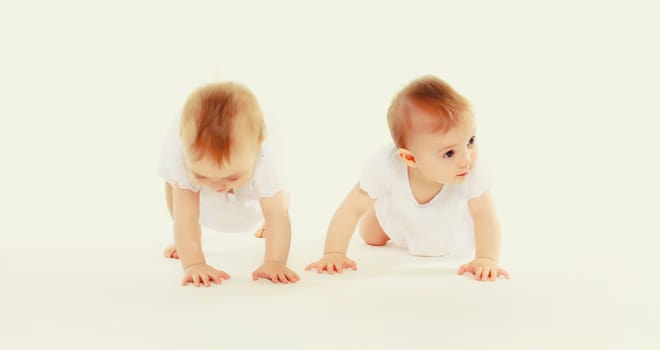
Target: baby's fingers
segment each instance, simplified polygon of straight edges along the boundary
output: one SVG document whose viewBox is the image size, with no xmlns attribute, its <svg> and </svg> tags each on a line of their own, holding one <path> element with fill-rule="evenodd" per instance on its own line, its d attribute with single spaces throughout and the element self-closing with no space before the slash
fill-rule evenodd
<svg viewBox="0 0 660 350">
<path fill-rule="evenodd" d="M 288 284 L 289 282 L 288 278 L 286 277 L 285 272 L 281 272 L 277 274 L 277 277 L 280 282 L 284 284 Z"/>
<path fill-rule="evenodd" d="M 487 279 L 490 270 L 489 267 L 480 267 L 478 268 L 480 271 L 478 275 L 478 280 L 483 281 Z"/>
<path fill-rule="evenodd" d="M 296 273 L 290 270 L 285 271 L 285 275 L 288 280 L 289 281 L 294 283 L 298 281 L 300 278 Z"/>
<path fill-rule="evenodd" d="M 280 283 L 277 273 L 273 273 L 271 274 L 265 273 L 265 278 L 269 279 L 272 283 L 276 283 L 276 284 Z"/>
<path fill-rule="evenodd" d="M 255 280 L 259 279 L 259 278 L 263 277 L 263 273 L 257 270 L 252 273 L 252 279 Z"/>
<path fill-rule="evenodd" d="M 481 279 L 481 277 L 483 270 L 483 266 L 476 266 L 474 274 L 476 279 L 479 280 Z"/>
<path fill-rule="evenodd" d="M 497 272 L 497 268 L 495 267 L 486 267 L 484 268 L 485 272 L 483 274 L 483 280 L 486 281 L 496 276 Z"/>
<path fill-rule="evenodd" d="M 200 276 L 201 281 L 204 286 L 209 287 L 210 285 L 210 283 L 209 274 L 205 273 L 201 273 Z"/>
<path fill-rule="evenodd" d="M 277 276 L 276 275 L 272 275 L 264 271 L 256 270 L 258 271 L 253 272 L 252 276 L 253 280 L 257 280 L 261 278 L 270 280 L 271 282 L 276 283 Z"/>
<path fill-rule="evenodd" d="M 221 284 L 222 281 L 221 280 L 220 276 L 217 274 L 210 274 L 209 277 L 209 281 L 214 283 L 217 284 Z"/>
<path fill-rule="evenodd" d="M 310 264 L 305 267 L 305 271 L 308 271 L 314 269 L 318 269 L 319 267 L 319 262 L 315 262 Z"/>
<path fill-rule="evenodd" d="M 322 263 L 318 262 L 320 263 L 316 263 L 315 266 L 317 273 L 321 274 L 327 268 L 326 265 L 327 264 Z"/>
<path fill-rule="evenodd" d="M 355 261 L 349 259 L 343 263 L 343 267 L 346 268 L 350 268 L 354 270 L 357 270 L 357 266 L 355 262 Z"/>
<path fill-rule="evenodd" d="M 466 272 L 468 272 L 468 266 L 465 264 L 464 264 L 460 266 L 459 269 L 457 273 L 458 275 L 462 275 Z"/>
<path fill-rule="evenodd" d="M 192 280 L 190 276 L 186 275 L 185 274 L 181 282 L 182 287 L 183 286 L 187 285 L 187 284 L 192 282 Z"/>
<path fill-rule="evenodd" d="M 335 263 L 334 265 L 333 263 L 333 267 L 338 273 L 342 273 L 342 264 L 344 263 Z"/>
<path fill-rule="evenodd" d="M 507 279 L 511 278 L 510 277 L 509 273 L 505 270 L 500 268 L 499 270 L 498 268 L 498 273 L 497 271 L 498 276 L 503 276 Z"/>
<path fill-rule="evenodd" d="M 495 268 L 490 271 L 490 280 L 492 281 L 496 281 L 498 276 L 498 270 L 499 269 Z"/>
<path fill-rule="evenodd" d="M 275 273 L 271 274 L 264 271 L 255 271 L 252 276 L 253 280 L 257 280 L 261 278 L 270 280 L 271 282 L 275 283 L 279 283 L 277 273 Z"/>
<path fill-rule="evenodd" d="M 495 275 L 497 270 L 496 268 L 490 267 L 484 267 L 484 270 L 482 274 L 482 279 L 483 281 L 487 281 L 490 277 L 491 275 Z"/>
<path fill-rule="evenodd" d="M 221 284 L 222 283 L 222 279 L 228 279 L 228 275 L 225 273 L 221 271 L 218 271 L 214 273 L 209 275 L 209 279 L 212 281 L 217 284 Z"/>
</svg>

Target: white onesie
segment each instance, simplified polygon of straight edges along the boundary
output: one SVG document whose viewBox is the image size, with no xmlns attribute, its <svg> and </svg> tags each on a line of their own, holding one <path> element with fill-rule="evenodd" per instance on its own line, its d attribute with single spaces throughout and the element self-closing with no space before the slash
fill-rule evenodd
<svg viewBox="0 0 660 350">
<path fill-rule="evenodd" d="M 285 188 L 277 172 L 272 154 L 268 152 L 267 142 L 263 143 L 259 152 L 251 179 L 242 188 L 234 189 L 233 193 L 217 192 L 210 188 L 198 186 L 193 180 L 185 161 L 183 145 L 179 135 L 180 117 L 175 117 L 164 139 L 161 151 L 159 174 L 170 185 L 200 193 L 200 212 L 199 223 L 203 226 L 216 231 L 227 232 L 242 232 L 255 229 L 263 223 L 263 216 L 260 205 L 259 199 L 272 197 Z"/>
<path fill-rule="evenodd" d="M 479 196 L 489 189 L 491 182 L 490 177 L 479 160 L 473 167 L 464 182 L 457 184 L 445 184 L 440 192 L 427 204 L 419 204 L 414 197 L 409 184 L 407 167 L 398 157 L 396 147 L 392 143 L 371 156 L 365 164 L 359 180 L 360 186 L 375 202 L 375 213 L 380 225 L 393 242 L 407 248 L 411 254 L 422 256 L 439 256 L 451 254 L 463 255 L 471 253 L 474 248 L 473 222 L 467 204 L 468 200 Z"/>
</svg>

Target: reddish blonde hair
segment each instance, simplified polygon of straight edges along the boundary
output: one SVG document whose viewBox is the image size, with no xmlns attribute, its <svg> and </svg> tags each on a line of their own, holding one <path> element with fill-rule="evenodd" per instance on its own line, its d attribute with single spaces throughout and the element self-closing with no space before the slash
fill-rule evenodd
<svg viewBox="0 0 660 350">
<path fill-rule="evenodd" d="M 237 140 L 236 133 L 239 130 L 251 131 L 249 134 L 254 135 L 256 143 L 263 139 L 265 128 L 262 112 L 253 93 L 243 85 L 233 82 L 226 82 L 206 85 L 193 92 L 188 98 L 184 107 L 181 122 L 181 136 L 185 144 L 191 148 L 198 161 L 205 156 L 209 156 L 221 166 L 229 162 L 232 148 Z"/>
<path fill-rule="evenodd" d="M 455 126 L 461 119 L 472 116 L 470 102 L 457 92 L 444 81 L 432 75 L 428 75 L 414 80 L 395 96 L 390 105 L 387 115 L 388 123 L 393 141 L 398 148 L 405 148 L 408 137 L 418 132 L 445 132 Z"/>
</svg>

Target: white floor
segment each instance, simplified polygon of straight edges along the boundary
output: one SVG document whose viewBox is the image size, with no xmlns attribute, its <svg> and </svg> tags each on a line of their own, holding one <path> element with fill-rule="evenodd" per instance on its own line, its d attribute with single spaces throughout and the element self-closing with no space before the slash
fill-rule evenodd
<svg viewBox="0 0 660 350">
<path fill-rule="evenodd" d="M 570 248 L 559 251 L 561 244 L 550 245 L 545 249 L 532 245 L 531 240 L 517 242 L 516 246 L 530 245 L 527 249 L 513 250 L 504 246 L 502 264 L 512 273 L 512 279 L 483 283 L 455 275 L 459 261 L 415 257 L 396 247 L 374 248 L 354 239 L 349 253 L 358 262 L 359 270 L 331 276 L 302 271 L 303 267 L 317 257 L 321 249 L 323 234 L 309 234 L 302 219 L 293 244 L 290 265 L 301 274 L 302 280 L 294 285 L 274 285 L 264 280 L 252 282 L 250 272 L 259 265 L 263 242 L 248 235 L 227 235 L 207 231 L 205 244 L 209 261 L 233 276 L 222 285 L 208 288 L 180 287 L 181 270 L 177 262 L 163 258 L 159 252 L 169 238 L 168 234 L 148 233 L 131 241 L 113 241 L 108 230 L 101 228 L 92 237 L 72 236 L 39 243 L 14 237 L 2 250 L 2 298 L 0 302 L 0 349 L 108 349 L 112 348 L 145 349 L 174 349 L 188 346 L 201 349 L 245 349 L 249 348 L 296 349 L 472 349 L 481 348 L 504 349 L 657 349 L 660 344 L 658 289 L 652 281 L 657 270 L 652 267 L 648 270 L 649 283 L 643 281 L 636 262 L 607 246 L 608 254 L 577 254 L 577 250 Z"/>
</svg>

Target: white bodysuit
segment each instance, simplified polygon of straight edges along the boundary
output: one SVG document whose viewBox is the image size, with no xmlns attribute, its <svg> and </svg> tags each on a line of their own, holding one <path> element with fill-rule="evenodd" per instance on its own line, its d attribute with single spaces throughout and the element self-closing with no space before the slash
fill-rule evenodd
<svg viewBox="0 0 660 350">
<path fill-rule="evenodd" d="M 409 183 L 407 167 L 398 157 L 396 147 L 392 143 L 371 156 L 366 162 L 360 177 L 360 186 L 375 202 L 375 213 L 380 225 L 393 242 L 407 248 L 411 254 L 422 256 L 441 256 L 451 254 L 463 255 L 471 253 L 474 248 L 474 237 L 473 222 L 467 204 L 468 200 L 479 196 L 489 189 L 492 181 L 480 161 L 476 162 L 464 182 L 457 184 L 445 184 L 442 189 L 432 200 L 425 204 L 419 204 L 413 196 Z"/>
<path fill-rule="evenodd" d="M 251 179 L 242 188 L 234 189 L 233 193 L 217 192 L 210 188 L 198 186 L 192 179 L 184 157 L 183 145 L 179 135 L 179 126 L 180 118 L 176 117 L 166 134 L 162 147 L 159 174 L 170 185 L 200 193 L 200 212 L 199 223 L 203 226 L 216 231 L 227 232 L 242 232 L 255 229 L 263 223 L 263 216 L 260 205 L 259 199 L 272 197 L 284 189 L 281 179 L 277 173 L 273 157 L 268 151 L 268 146 L 266 142 L 263 143 L 259 152 Z"/>
</svg>

